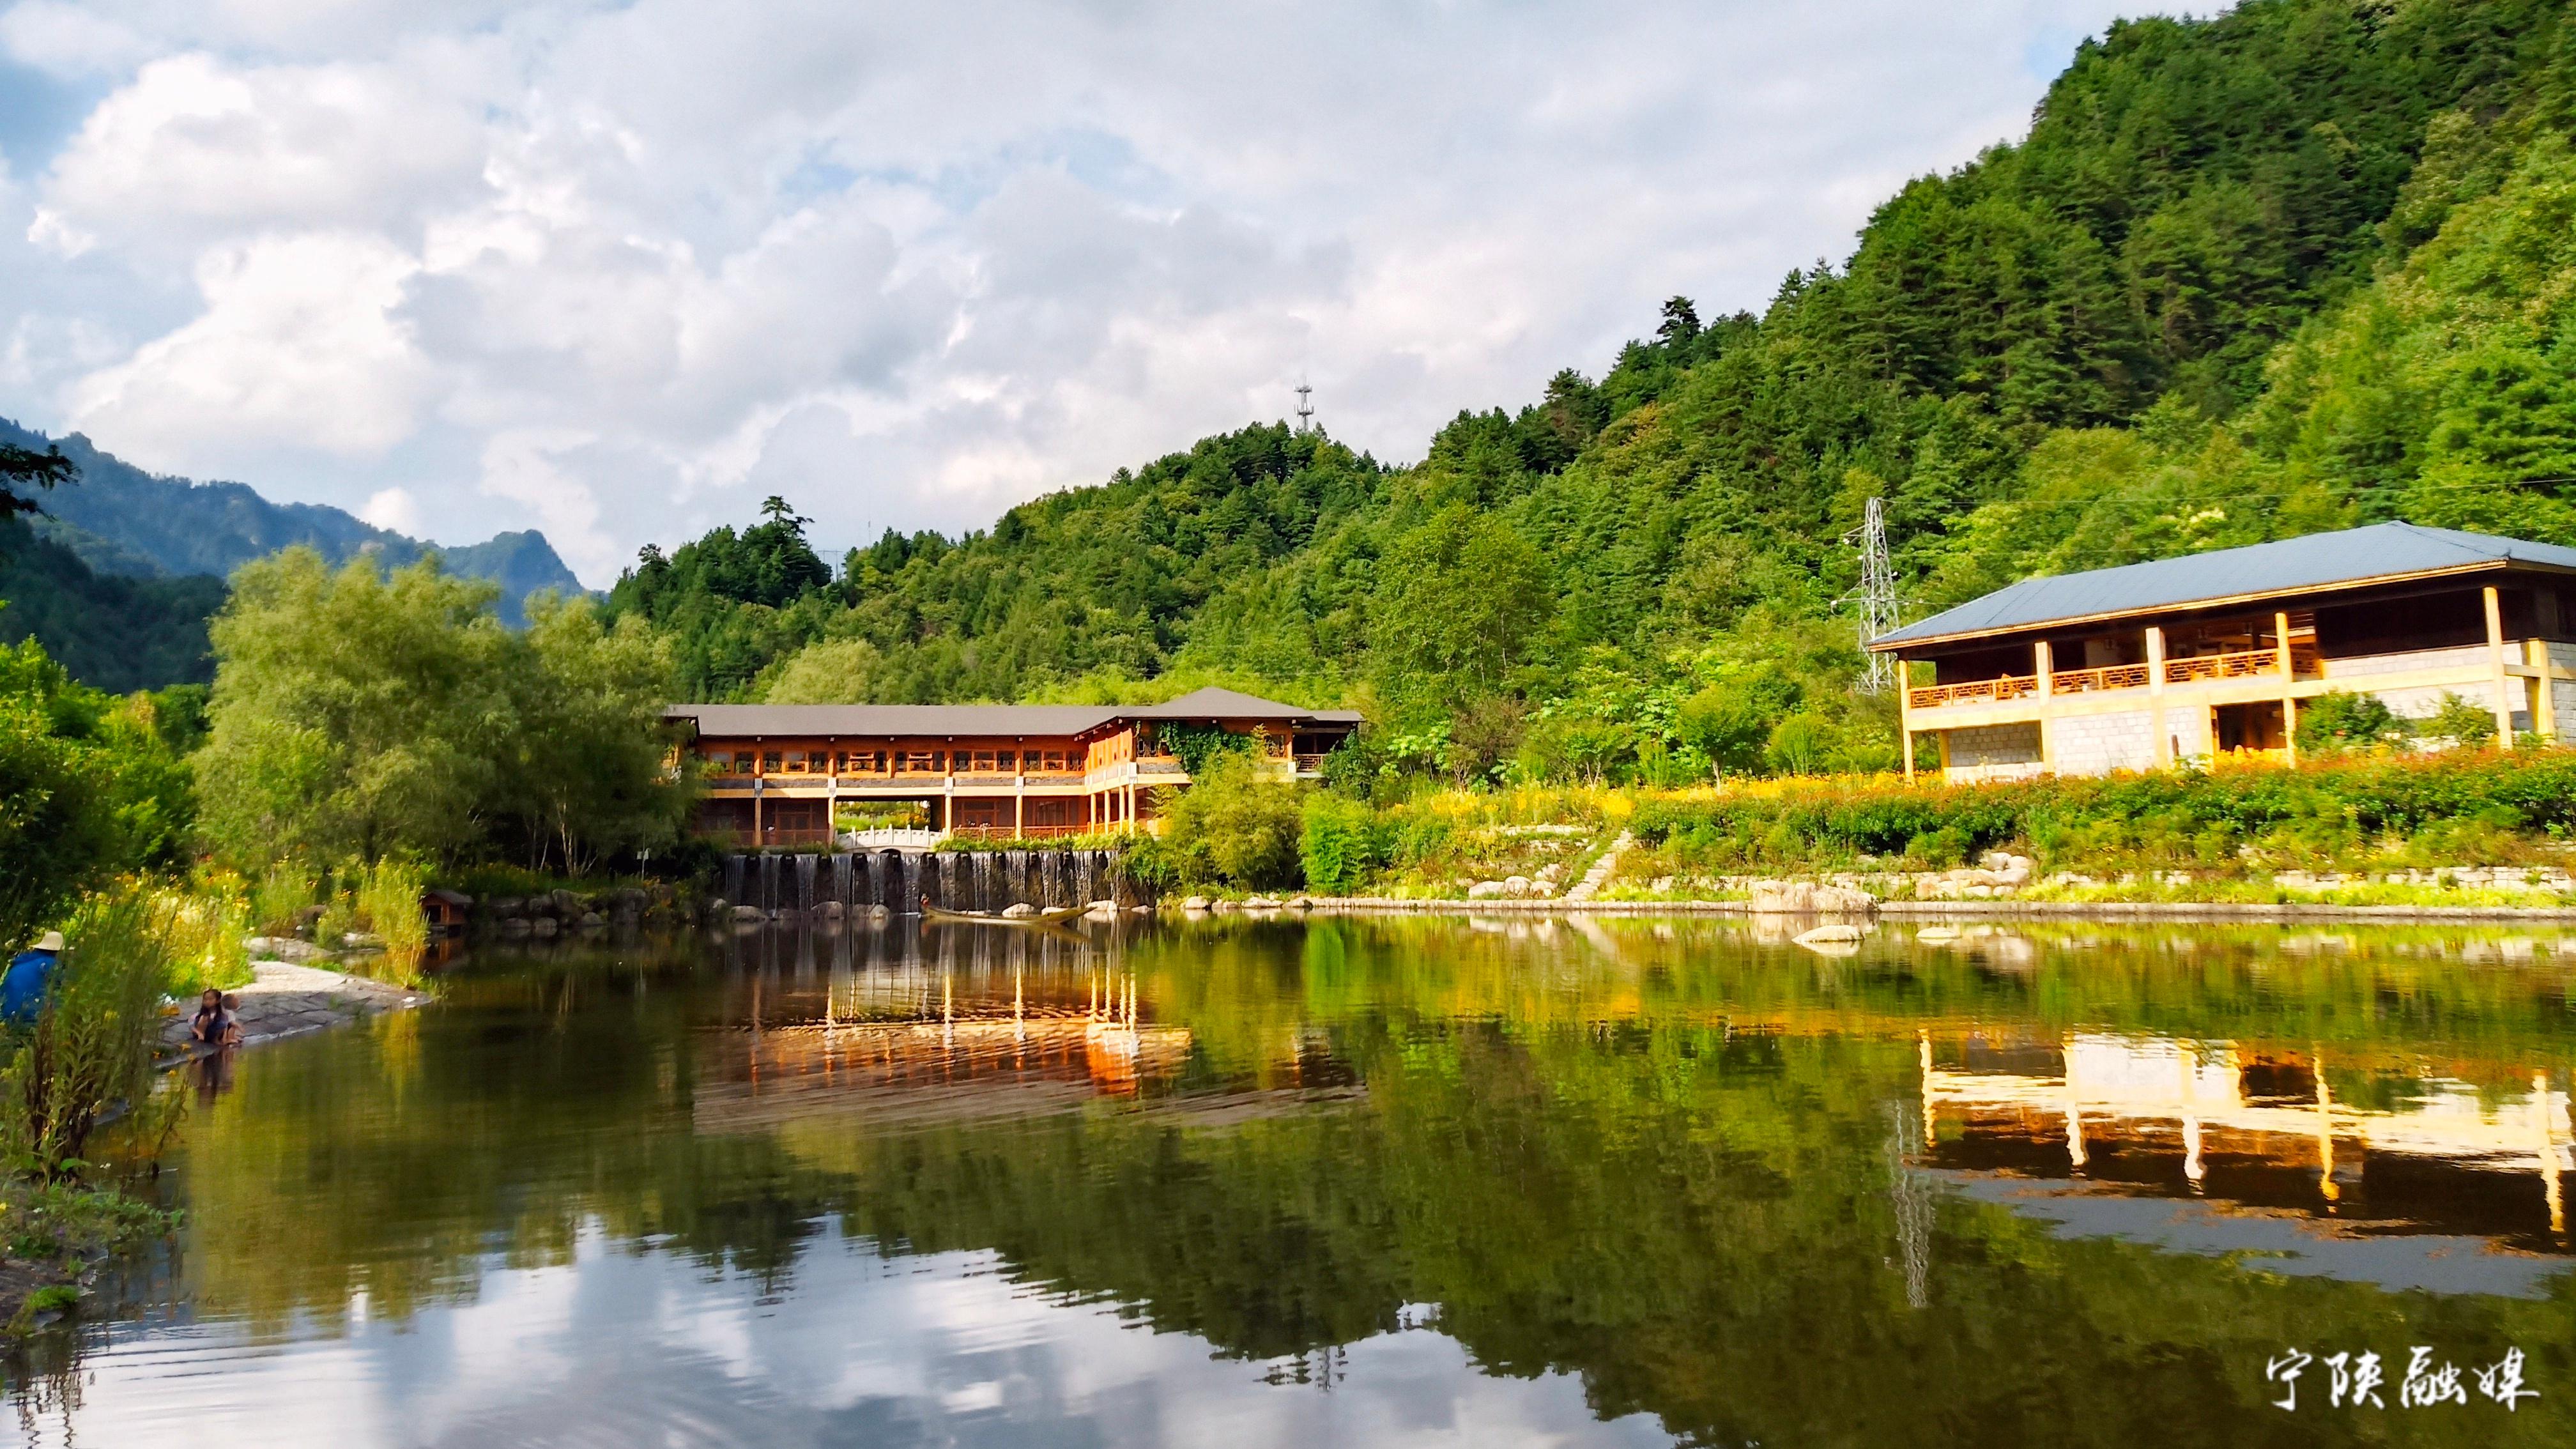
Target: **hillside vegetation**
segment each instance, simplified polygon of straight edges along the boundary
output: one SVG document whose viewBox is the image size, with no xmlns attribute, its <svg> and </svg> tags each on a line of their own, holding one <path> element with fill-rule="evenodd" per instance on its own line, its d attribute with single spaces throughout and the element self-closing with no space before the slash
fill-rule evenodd
<svg viewBox="0 0 2576 1449">
<path fill-rule="evenodd" d="M 702 698 L 912 701 L 1159 696 L 1215 680 L 1297 701 L 1356 701 L 1377 718 L 1380 760 L 1471 780 L 1499 773 L 1677 783 L 1720 769 L 1792 773 L 1892 763 L 1892 706 L 1855 691 L 1854 554 L 1843 541 L 1872 497 L 1884 499 L 1910 617 L 2032 573 L 2092 567 L 2392 517 L 2576 540 L 2576 359 L 2565 309 L 2576 256 L 2565 7 L 2517 0 L 2440 4 L 2259 0 L 2212 19 L 2125 21 L 2085 47 L 2050 89 L 2025 140 L 1906 187 L 1877 210 L 1847 261 L 1791 272 L 1763 313 L 1706 318 L 1681 297 L 1597 379 L 1567 368 L 1525 407 L 1460 413 L 1405 467 L 1281 426 L 1253 426 L 1017 508 L 965 539 L 890 534 L 829 567 L 776 499 L 761 523 L 640 559 L 611 600 L 675 633 L 687 689 Z"/>
</svg>

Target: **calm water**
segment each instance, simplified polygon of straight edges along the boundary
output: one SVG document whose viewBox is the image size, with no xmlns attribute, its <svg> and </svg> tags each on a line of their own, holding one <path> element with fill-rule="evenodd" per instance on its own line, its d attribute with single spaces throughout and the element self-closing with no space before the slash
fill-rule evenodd
<svg viewBox="0 0 2576 1449">
<path fill-rule="evenodd" d="M 621 943 L 460 961 L 438 1007 L 246 1053 L 227 1079 L 177 1083 L 202 1097 L 161 1185 L 189 1222 L 172 1255 L 122 1285 L 120 1307 L 12 1370 L 16 1437 L 41 1444 L 651 1445 L 2109 1444 L 2576 1443 L 2576 1292 L 2565 1208 L 2576 939 L 2454 932 L 2038 928 L 1935 944 L 1889 929 L 1842 958 L 1761 940 L 1739 924 L 1237 923 L 1108 935 L 911 927 Z M 2401 1405 L 2411 1346 L 2461 1367 L 2468 1404 Z M 2326 1355 L 2382 1358 L 2381 1407 L 2329 1408 Z M 2518 1347 L 2529 1398 L 2509 1416 L 2470 1375 Z M 2287 1412 L 2265 1366 L 2293 1348 L 2312 1355 Z"/>
</svg>

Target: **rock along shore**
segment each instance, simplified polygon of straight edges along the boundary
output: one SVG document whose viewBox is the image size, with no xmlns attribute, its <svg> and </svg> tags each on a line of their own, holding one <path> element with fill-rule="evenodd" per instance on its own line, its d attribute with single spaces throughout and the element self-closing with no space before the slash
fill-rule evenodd
<svg viewBox="0 0 2576 1449">
<path fill-rule="evenodd" d="M 1878 901 L 1872 909 L 1757 913 L 1750 901 L 1384 898 L 1380 897 L 1299 897 L 1305 908 L 1315 913 L 1378 914 L 1701 916 L 1801 915 L 1844 916 L 1875 914 L 1891 918 L 1930 919 L 2064 918 L 2113 920 L 2220 921 L 2540 922 L 2576 920 L 2576 907 L 2344 905 L 2322 903 L 2138 902 L 2050 901 L 2003 898 L 1956 901 Z"/>
</svg>

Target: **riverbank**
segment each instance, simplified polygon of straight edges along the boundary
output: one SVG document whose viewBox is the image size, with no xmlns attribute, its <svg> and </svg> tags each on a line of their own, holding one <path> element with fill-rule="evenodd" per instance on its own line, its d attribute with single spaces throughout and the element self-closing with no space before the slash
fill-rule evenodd
<svg viewBox="0 0 2576 1449">
<path fill-rule="evenodd" d="M 2468 922 L 2576 922 L 2576 906 L 2460 906 L 2162 901 L 2060 901 L 2005 898 L 1962 901 L 1883 901 L 1800 911 L 1757 911 L 1749 900 L 1615 899 L 1562 899 L 1480 900 L 1373 897 L 1296 897 L 1270 905 L 1211 901 L 1209 914 L 1231 911 L 1296 911 L 1326 914 L 1514 915 L 1519 916 L 1695 916 L 1843 918 L 1868 915 L 1920 920 L 2024 918 L 2189 921 L 2373 921 L 2389 923 Z"/>
<path fill-rule="evenodd" d="M 242 1045 L 249 1046 L 359 1020 L 388 1011 L 410 1009 L 429 999 L 418 990 L 311 965 L 271 959 L 253 961 L 253 981 L 235 990 Z M 200 1055 L 188 1040 L 190 1012 L 184 1008 L 165 1025 L 162 1036 L 164 1048 L 176 1054 L 165 1066 Z"/>
</svg>

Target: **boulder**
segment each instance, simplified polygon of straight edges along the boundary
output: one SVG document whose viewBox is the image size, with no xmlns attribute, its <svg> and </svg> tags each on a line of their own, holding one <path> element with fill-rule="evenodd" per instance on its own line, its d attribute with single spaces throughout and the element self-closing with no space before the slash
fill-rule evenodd
<svg viewBox="0 0 2576 1449">
<path fill-rule="evenodd" d="M 327 958 L 329 953 L 309 942 L 298 938 L 256 936 L 245 939 L 244 946 L 250 960 L 273 960 L 293 964 L 304 964 Z"/>
<path fill-rule="evenodd" d="M 557 923 L 551 916 L 538 918 L 531 923 L 534 934 L 540 937 L 550 937 L 558 933 L 559 928 Z"/>
<path fill-rule="evenodd" d="M 500 922 L 500 929 L 503 935 L 513 937 L 525 936 L 531 933 L 532 925 L 526 918 L 513 916 Z"/>
<path fill-rule="evenodd" d="M 599 912 L 591 911 L 582 915 L 579 920 L 579 927 L 584 930 L 593 930 L 604 929 L 608 923 L 607 917 Z"/>
<path fill-rule="evenodd" d="M 817 908 L 818 914 L 827 919 L 836 920 L 841 919 L 847 910 L 844 904 L 838 901 L 829 901 Z"/>
<path fill-rule="evenodd" d="M 569 889 L 559 889 L 551 893 L 550 900 L 556 912 L 566 918 L 576 918 L 584 911 L 584 903 L 581 897 Z"/>
<path fill-rule="evenodd" d="M 1286 904 L 1288 909 L 1300 911 L 1305 911 L 1313 909 L 1314 905 L 1312 898 L 1304 895 L 1298 895 L 1288 900 Z"/>
<path fill-rule="evenodd" d="M 366 950 L 381 950 L 385 946 L 381 936 L 375 933 L 354 931 L 343 934 L 342 944 L 348 948 Z"/>
<path fill-rule="evenodd" d="M 890 918 L 892 913 L 889 907 L 881 903 L 868 908 L 868 917 L 872 920 L 882 921 Z"/>
<path fill-rule="evenodd" d="M 1533 883 L 1527 876 L 1513 875 L 1502 882 L 1504 895 L 1515 898 L 1526 897 L 1532 893 Z"/>
<path fill-rule="evenodd" d="M 498 897 L 488 900 L 485 908 L 487 913 L 497 918 L 506 918 L 521 915 L 524 909 L 525 903 L 520 897 Z"/>
<path fill-rule="evenodd" d="M 1499 881 L 1478 881 L 1469 885 L 1466 895 L 1469 900 L 1484 900 L 1501 898 L 1505 893 L 1505 884 Z"/>
<path fill-rule="evenodd" d="M 1930 926 L 1917 931 L 1916 938 L 1919 942 L 1936 945 L 1952 943 L 1961 939 L 1961 933 L 1953 928 L 1942 926 Z"/>
<path fill-rule="evenodd" d="M 1006 919 L 1025 919 L 1039 914 L 1039 908 L 1025 902 L 1016 902 L 1004 908 L 1000 914 Z"/>
<path fill-rule="evenodd" d="M 1254 895 L 1246 898 L 1242 905 L 1249 910 L 1279 910 L 1283 904 L 1279 899 L 1264 895 Z"/>
<path fill-rule="evenodd" d="M 1205 911 L 1209 909 L 1211 904 L 1209 898 L 1203 895 L 1193 895 L 1183 899 L 1182 908 L 1186 911 Z M 1096 909 L 1100 903 L 1095 902 L 1092 906 Z"/>
<path fill-rule="evenodd" d="M 1815 884 L 1803 881 L 1758 880 L 1749 887 L 1751 912 L 1758 915 L 1815 914 L 1873 914 L 1878 903 L 1867 892 L 1849 887 Z"/>
<path fill-rule="evenodd" d="M 740 921 L 757 922 L 767 919 L 767 913 L 757 906 L 744 905 L 734 907 L 731 912 L 733 919 Z"/>
</svg>

